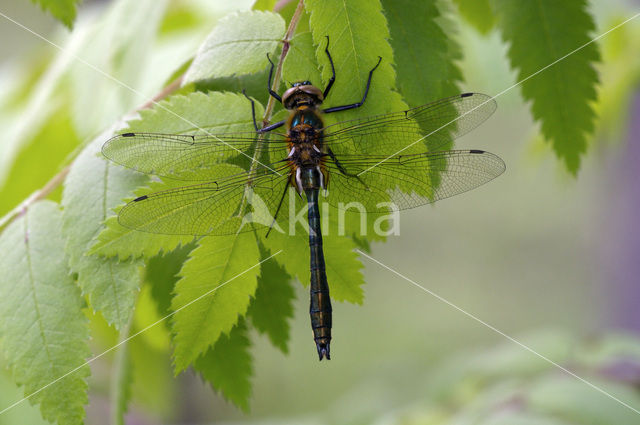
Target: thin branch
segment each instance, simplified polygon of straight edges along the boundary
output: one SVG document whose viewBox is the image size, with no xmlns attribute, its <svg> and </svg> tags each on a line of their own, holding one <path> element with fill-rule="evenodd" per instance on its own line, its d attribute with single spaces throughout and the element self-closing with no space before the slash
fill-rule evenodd
<svg viewBox="0 0 640 425">
<path fill-rule="evenodd" d="M 286 56 L 289 50 L 291 37 L 292 38 L 299 21 L 304 11 L 304 4 L 303 0 L 299 0 L 298 5 L 292 17 L 288 28 L 282 41 L 283 45 L 282 51 L 278 63 L 272 86 L 272 91 L 277 91 L 281 80 L 283 63 Z M 260 164 L 259 159 L 261 155 L 265 137 L 267 137 L 266 133 L 260 133 L 256 146 L 249 174 L 250 176 L 257 168 L 257 164 Z M 264 113 L 262 122 L 264 127 L 269 124 L 276 103 L 276 99 L 272 96 L 270 96 Z M 249 180 L 247 184 L 251 184 L 251 180 Z M 238 211 L 242 211 L 241 207 Z"/>
<path fill-rule="evenodd" d="M 40 189 L 34 192 L 26 199 L 0 219 L 0 230 L 17 217 L 22 214 L 34 203 L 45 198 L 63 182 L 69 172 L 70 168 L 73 162 L 64 168 L 50 180 Z M 291 40 L 304 10 L 304 5 L 303 0 L 299 0 L 298 5 L 292 17 L 291 21 L 283 39 L 283 46 L 279 61 L 277 66 L 272 88 L 276 91 L 281 81 L 283 63 L 289 49 Z M 137 111 L 150 108 L 154 103 L 165 98 L 180 88 L 184 75 L 184 73 L 177 78 L 165 87 L 156 95 L 150 100 L 135 109 Z M 275 104 L 275 99 L 270 96 L 263 118 L 264 125 L 268 124 L 271 118 Z M 284 7 L 288 2 L 279 2 L 280 7 Z"/>
<path fill-rule="evenodd" d="M 59 186 L 63 183 L 70 170 L 73 160 L 71 163 L 63 168 L 60 172 L 53 177 L 40 189 L 35 191 L 21 203 L 6 214 L 0 220 L 0 231 L 14 219 L 22 215 L 34 203 L 47 197 Z M 165 87 L 149 101 L 134 109 L 137 111 L 150 108 L 154 103 L 165 98 L 180 88 L 185 74 L 184 73 Z M 81 150 L 76 149 L 77 153 Z"/>
<path fill-rule="evenodd" d="M 129 378 L 129 346 L 128 341 L 130 334 L 132 317 L 120 333 L 118 346 L 113 365 L 113 370 L 111 374 L 110 393 L 110 425 L 121 425 L 125 424 L 124 416 L 127 410 L 127 398 L 128 386 L 130 385 Z"/>
<path fill-rule="evenodd" d="M 69 165 L 64 168 L 44 185 L 42 188 L 34 192 L 26 199 L 21 203 L 0 219 L 0 230 L 4 228 L 7 224 L 15 218 L 25 213 L 28 208 L 34 203 L 45 198 L 63 182 L 69 172 L 71 165 Z"/>
<path fill-rule="evenodd" d="M 186 71 L 166 86 L 164 89 L 151 99 L 135 110 L 142 110 L 147 109 L 151 107 L 159 101 L 165 98 L 180 88 L 182 84 Z"/>
<path fill-rule="evenodd" d="M 292 17 L 288 28 L 282 41 L 283 42 L 283 46 L 279 61 L 276 70 L 272 87 L 272 90 L 277 92 L 282 75 L 282 69 L 284 61 L 290 47 L 290 42 L 301 17 L 304 11 L 304 4 L 303 0 L 299 0 L 298 5 Z M 269 96 L 269 98 L 263 119 L 264 126 L 268 125 L 274 108 L 276 100 L 273 96 Z"/>
<path fill-rule="evenodd" d="M 273 11 L 277 12 L 281 10 L 294 0 L 278 0 L 274 7 Z"/>
</svg>

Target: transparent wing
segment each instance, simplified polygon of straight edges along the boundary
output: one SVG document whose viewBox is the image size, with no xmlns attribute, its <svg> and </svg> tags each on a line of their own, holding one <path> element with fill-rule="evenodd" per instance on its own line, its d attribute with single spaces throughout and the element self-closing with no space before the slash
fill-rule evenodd
<svg viewBox="0 0 640 425">
<path fill-rule="evenodd" d="M 450 148 L 454 139 L 467 133 L 485 121 L 497 108 L 496 102 L 489 96 L 477 93 L 466 93 L 436 101 L 410 110 L 342 122 L 326 127 L 324 139 L 331 150 L 337 154 L 348 154 L 363 153 L 383 155 L 393 155 L 399 153 L 418 153 L 426 151 L 433 152 Z"/>
<path fill-rule="evenodd" d="M 326 166 L 330 171 L 327 202 L 343 210 L 348 203 L 355 202 L 368 212 L 382 213 L 397 209 L 401 210 L 416 207 L 468 191 L 486 183 L 505 172 L 505 164 L 499 157 L 489 152 L 478 150 L 454 150 L 431 153 L 427 152 L 389 157 L 377 156 L 345 155 L 337 158 L 337 162 L 327 159 Z M 354 209 L 360 207 L 353 204 Z"/>
<path fill-rule="evenodd" d="M 181 187 L 157 192 L 140 197 L 128 203 L 120 212 L 118 217 L 119 223 L 126 227 L 150 233 L 181 235 L 218 235 L 231 234 L 271 225 L 284 190 L 288 185 L 289 165 L 278 164 L 276 171 L 280 174 L 264 169 L 250 173 L 246 172 L 232 174 L 229 170 L 237 170 L 239 167 L 227 166 L 216 167 L 218 176 L 225 174 L 222 168 L 227 168 L 227 176 L 223 176 L 212 182 Z"/>
<path fill-rule="evenodd" d="M 212 135 L 200 135 L 129 132 L 118 135 L 107 141 L 102 149 L 103 155 L 116 163 L 143 173 L 183 180 L 202 181 L 216 178 L 213 166 L 222 162 L 230 162 L 238 164 L 250 164 L 255 159 L 265 165 L 269 158 L 268 153 L 274 150 L 286 152 L 286 135 L 274 132 L 259 134 L 255 132 L 227 133 Z M 260 145 L 261 152 L 256 155 L 256 149 Z"/>
<path fill-rule="evenodd" d="M 273 225 L 277 213 L 276 227 L 287 223 L 292 211 L 296 213 L 305 203 L 291 193 L 289 165 L 278 165 L 279 175 L 265 169 L 252 173 L 233 174 L 211 182 L 167 190 L 140 197 L 129 203 L 120 211 L 119 222 L 126 227 L 152 233 L 202 235 L 224 235 Z M 494 154 L 478 150 L 460 150 L 431 153 L 400 155 L 393 157 L 348 155 L 329 161 L 325 164 L 330 173 L 327 202 L 339 208 L 344 208 L 355 202 L 355 208 L 374 213 L 412 208 L 469 191 L 499 176 L 505 169 L 504 162 Z"/>
<path fill-rule="evenodd" d="M 296 211 L 297 197 L 287 197 L 291 169 L 286 161 L 287 147 L 285 134 L 272 132 L 262 135 L 251 132 L 210 135 L 177 135 L 153 133 L 124 133 L 113 138 L 104 145 L 103 152 L 106 157 L 122 165 L 145 173 L 185 180 L 205 181 L 209 182 L 154 193 L 132 201 L 121 210 L 119 220 L 124 226 L 152 233 L 201 235 L 233 233 L 263 226 L 271 226 L 277 210 L 278 223 L 287 222 L 290 211 Z M 478 94 L 463 94 L 406 111 L 343 122 L 325 128 L 326 151 L 331 150 L 333 157 L 326 156 L 324 163 L 330 172 L 328 201 L 337 207 L 358 201 L 366 211 L 375 212 L 411 208 L 461 193 L 481 185 L 500 175 L 506 169 L 501 159 L 487 152 L 476 150 L 444 151 L 453 139 L 473 129 L 492 114 L 497 105 L 489 96 Z M 247 172 L 254 158 L 262 163 L 254 172 Z"/>
</svg>

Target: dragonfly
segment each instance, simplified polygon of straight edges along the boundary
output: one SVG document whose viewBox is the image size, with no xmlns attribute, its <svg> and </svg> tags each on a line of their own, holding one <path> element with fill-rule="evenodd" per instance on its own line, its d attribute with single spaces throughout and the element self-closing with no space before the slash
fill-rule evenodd
<svg viewBox="0 0 640 425">
<path fill-rule="evenodd" d="M 504 172 L 505 164 L 498 156 L 480 149 L 451 150 L 453 140 L 478 126 L 496 110 L 496 103 L 490 96 L 477 93 L 466 93 L 446 98 L 408 110 L 338 122 L 326 126 L 323 115 L 361 107 L 366 101 L 373 75 L 381 60 L 370 70 L 362 99 L 351 104 L 323 108 L 322 104 L 331 91 L 336 75 L 327 37 L 326 54 L 333 73 L 323 91 L 308 81 L 295 82 L 281 96 L 271 88 L 274 65 L 271 61 L 267 87 L 270 95 L 289 111 L 288 119 L 259 128 L 256 121 L 254 101 L 250 97 L 254 131 L 211 134 L 175 134 L 124 132 L 106 141 L 102 150 L 105 157 L 123 166 L 148 174 L 191 182 L 186 185 L 141 196 L 128 203 L 118 214 L 119 223 L 128 228 L 159 234 L 204 236 L 227 235 L 252 230 L 279 228 L 288 224 L 293 207 L 284 201 L 291 190 L 307 209 L 310 262 L 310 320 L 319 359 L 330 359 L 332 310 L 323 249 L 319 202 L 321 193 L 330 205 L 339 208 L 355 200 L 366 213 L 380 214 L 417 207 L 468 191 L 490 181 Z"/>
</svg>

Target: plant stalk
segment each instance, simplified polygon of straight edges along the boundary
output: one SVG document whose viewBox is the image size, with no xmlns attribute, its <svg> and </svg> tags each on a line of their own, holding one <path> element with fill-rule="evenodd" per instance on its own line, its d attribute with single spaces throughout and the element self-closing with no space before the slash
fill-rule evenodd
<svg viewBox="0 0 640 425">
<path fill-rule="evenodd" d="M 304 11 L 304 0 L 299 0 L 298 5 L 292 17 L 284 37 L 282 41 L 283 45 L 282 51 L 277 66 L 273 82 L 271 87 L 273 91 L 277 91 L 281 81 L 283 63 L 289 50 L 291 40 L 301 17 Z M 255 172 L 260 161 L 266 137 L 269 136 L 265 133 L 259 133 L 256 144 L 256 148 L 254 152 L 251 165 L 248 173 L 249 177 L 247 184 L 248 188 L 252 185 L 253 179 L 252 177 Z M 268 125 L 271 119 L 276 102 L 276 99 L 270 95 L 264 113 L 262 122 L 264 127 Z M 246 197 L 243 197 L 241 206 L 238 210 L 239 214 L 243 213 L 246 200 Z"/>
<path fill-rule="evenodd" d="M 110 386 L 110 425 L 125 425 L 124 416 L 127 410 L 127 394 L 129 382 L 129 348 L 128 343 L 131 327 L 132 317 L 128 324 L 120 331 L 118 346 L 115 356 L 113 366 L 114 371 Z"/>
</svg>

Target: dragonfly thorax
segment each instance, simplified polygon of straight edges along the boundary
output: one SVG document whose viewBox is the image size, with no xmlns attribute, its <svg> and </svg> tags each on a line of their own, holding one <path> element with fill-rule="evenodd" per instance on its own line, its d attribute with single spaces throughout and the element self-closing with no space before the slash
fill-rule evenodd
<svg viewBox="0 0 640 425">
<path fill-rule="evenodd" d="M 323 157 L 323 123 L 318 111 L 311 107 L 302 107 L 295 110 L 290 116 L 288 125 L 289 159 L 294 166 L 306 168 L 314 167 L 320 164 Z"/>
<path fill-rule="evenodd" d="M 288 159 L 293 169 L 292 176 L 296 177 L 290 182 L 301 192 L 312 187 L 316 189 L 325 188 L 326 172 L 323 162 L 325 155 L 323 151 L 323 122 L 315 108 L 303 106 L 295 110 L 290 116 L 288 133 L 289 151 Z"/>
<path fill-rule="evenodd" d="M 321 133 L 305 125 L 294 126 L 293 134 L 296 134 L 296 137 L 291 137 L 290 142 L 290 152 L 288 158 L 291 164 L 297 168 L 313 168 L 321 164 L 323 157 L 321 139 Z"/>
</svg>

